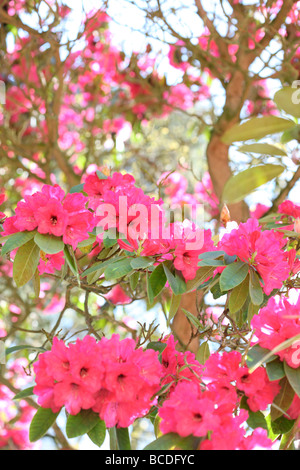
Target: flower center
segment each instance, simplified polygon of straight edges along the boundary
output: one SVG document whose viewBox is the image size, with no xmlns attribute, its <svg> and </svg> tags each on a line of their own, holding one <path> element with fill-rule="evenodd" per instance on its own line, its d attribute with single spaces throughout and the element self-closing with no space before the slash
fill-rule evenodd
<svg viewBox="0 0 300 470">
<path fill-rule="evenodd" d="M 53 215 L 52 215 L 50 219 L 51 224 L 55 226 L 55 224 L 56 226 L 58 221 L 57 216 Z"/>
</svg>

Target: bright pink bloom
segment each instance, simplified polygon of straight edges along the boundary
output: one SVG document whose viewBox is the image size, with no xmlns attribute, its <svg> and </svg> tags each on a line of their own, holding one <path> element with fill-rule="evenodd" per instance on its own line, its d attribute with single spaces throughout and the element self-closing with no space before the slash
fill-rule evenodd
<svg viewBox="0 0 300 470">
<path fill-rule="evenodd" d="M 194 224 L 186 220 L 181 224 L 177 224 L 174 239 L 178 239 L 175 249 L 174 255 L 175 257 L 174 264 L 175 268 L 182 272 L 185 280 L 189 280 L 194 279 L 197 271 L 199 269 L 198 264 L 201 258 L 201 253 L 215 250 L 215 247 L 211 237 L 211 231 L 197 228 Z"/>
<path fill-rule="evenodd" d="M 160 428 L 163 434 L 174 432 L 184 437 L 192 434 L 196 436 L 205 436 L 208 432 L 213 430 L 218 427 L 220 423 L 220 419 L 216 411 L 215 404 L 211 397 L 201 390 L 197 384 L 184 381 L 178 384 L 170 396 L 159 410 L 159 415 L 162 420 L 160 424 Z"/>
<path fill-rule="evenodd" d="M 271 298 L 266 306 L 260 310 L 259 314 L 253 317 L 251 324 L 259 344 L 263 348 L 271 350 L 285 341 L 294 337 L 300 334 L 300 297 L 299 294 L 295 303 L 283 296 L 279 299 Z M 276 353 L 283 362 L 284 359 L 291 368 L 298 368 L 300 365 L 300 340 L 296 341 L 291 346 Z"/>
<path fill-rule="evenodd" d="M 262 231 L 260 227 L 257 219 L 251 218 L 245 223 L 241 223 L 238 228 L 233 230 L 229 233 L 224 234 L 219 244 L 219 249 L 224 250 L 228 255 L 232 256 L 236 255 L 240 260 L 255 268 L 261 277 L 264 283 L 263 288 L 264 292 L 268 295 L 275 289 L 279 289 L 285 280 L 289 277 L 290 271 L 287 257 L 283 250 L 286 241 L 281 234 L 272 230 L 268 230 Z"/>
<path fill-rule="evenodd" d="M 77 414 L 82 409 L 91 409 L 99 414 L 108 427 L 116 426 L 127 427 L 137 418 L 146 414 L 154 402 L 153 397 L 159 389 L 162 366 L 158 362 L 156 351 L 136 349 L 136 342 L 130 339 L 120 340 L 118 335 L 114 335 L 110 340 L 104 338 L 97 342 L 92 336 L 87 336 L 82 340 L 77 339 L 76 343 L 67 346 L 61 341 L 54 339 L 52 349 L 40 355 L 38 362 L 33 366 L 36 373 L 36 384 L 34 391 L 38 396 L 38 403 L 57 412 L 63 405 L 70 414 Z"/>
<path fill-rule="evenodd" d="M 273 400 L 280 390 L 280 386 L 278 385 L 278 381 L 270 381 L 264 368 L 260 367 L 254 373 L 250 374 L 247 366 L 241 366 L 242 355 L 237 351 L 232 351 L 228 353 L 224 352 L 223 354 L 217 353 L 212 354 L 206 362 L 204 366 L 203 379 L 210 384 L 214 384 L 215 389 L 219 390 L 223 390 L 227 392 L 231 390 L 231 386 L 234 385 L 237 391 L 243 391 L 247 397 L 247 403 L 252 411 L 264 410 Z"/>
<path fill-rule="evenodd" d="M 61 203 L 55 199 L 51 199 L 45 206 L 39 208 L 35 214 L 35 218 L 38 224 L 38 232 L 42 234 L 51 234 L 58 237 L 64 234 L 67 223 L 67 212 L 62 208 Z"/>
</svg>

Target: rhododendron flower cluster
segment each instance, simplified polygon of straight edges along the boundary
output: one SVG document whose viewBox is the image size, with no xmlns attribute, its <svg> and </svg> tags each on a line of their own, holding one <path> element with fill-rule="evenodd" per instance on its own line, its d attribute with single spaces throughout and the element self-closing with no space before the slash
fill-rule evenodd
<svg viewBox="0 0 300 470">
<path fill-rule="evenodd" d="M 212 354 L 206 362 L 203 374 L 203 380 L 209 384 L 209 389 L 213 388 L 214 390 L 219 392 L 221 396 L 227 396 L 226 400 L 227 404 L 231 403 L 232 408 L 238 403 L 238 396 L 237 392 L 243 392 L 247 398 L 247 403 L 250 409 L 255 412 L 259 410 L 265 410 L 279 392 L 280 388 L 278 381 L 269 381 L 265 368 L 261 367 L 250 374 L 247 365 L 241 365 L 242 359 L 241 353 L 237 351 L 230 351 L 232 352 L 216 353 Z"/>
<path fill-rule="evenodd" d="M 284 281 L 288 278 L 291 271 L 288 260 L 288 255 L 283 251 L 287 241 L 282 234 L 273 230 L 262 230 L 257 219 L 251 218 L 246 223 L 241 223 L 237 229 L 233 229 L 230 233 L 225 233 L 222 238 L 219 244 L 219 249 L 224 250 L 228 255 L 232 256 L 236 255 L 240 260 L 255 268 L 261 277 L 263 282 L 263 290 L 268 295 L 275 289 L 281 288 Z"/>
<path fill-rule="evenodd" d="M 51 408 L 53 412 L 58 412 L 64 405 L 68 413 L 75 415 L 82 410 L 92 409 L 104 420 L 107 427 L 128 427 L 137 418 L 145 415 L 155 401 L 154 397 L 159 388 L 162 367 L 157 357 L 158 353 L 153 350 L 136 349 L 136 342 L 131 339 L 120 340 L 119 335 L 114 335 L 109 339 L 103 338 L 97 342 L 92 336 L 86 336 L 67 347 L 63 341 L 54 338 L 51 350 L 39 355 L 39 359 L 34 365 L 36 376 L 36 385 L 33 392 L 38 396 L 38 402 L 42 407 Z"/>
<path fill-rule="evenodd" d="M 93 217 L 89 210 L 85 209 L 87 198 L 80 193 L 69 194 L 65 197 L 64 191 L 57 185 L 52 186 L 48 185 L 44 185 L 41 191 L 38 191 L 31 195 L 24 197 L 24 201 L 20 201 L 17 205 L 14 216 L 8 219 L 4 224 L 4 235 L 20 231 L 32 231 L 36 229 L 40 234 L 49 234 L 58 237 L 62 237 L 65 244 L 69 244 L 75 249 L 78 243 L 88 238 L 88 232 L 92 227 Z"/>
<path fill-rule="evenodd" d="M 284 297 L 269 299 L 268 304 L 260 310 L 259 315 L 252 318 L 251 327 L 253 328 L 256 339 L 254 342 L 259 344 L 263 348 L 272 350 L 286 341 L 300 334 L 300 297 L 298 293 L 296 302 Z M 285 361 L 291 367 L 297 369 L 300 365 L 300 340 L 296 341 L 288 347 L 284 348 L 280 351 L 273 353 L 279 356 L 281 361 Z"/>
<path fill-rule="evenodd" d="M 159 415 L 161 419 L 160 428 L 163 434 L 174 432 L 183 437 L 192 435 L 204 438 L 200 445 L 200 450 L 239 450 L 272 447 L 272 441 L 268 439 L 266 431 L 257 427 L 252 434 L 245 437 L 245 425 L 248 418 L 248 412 L 242 409 L 237 413 L 241 395 L 245 394 L 247 398 L 247 404 L 252 411 L 265 410 L 280 390 L 278 381 L 270 382 L 264 368 L 260 368 L 250 375 L 247 366 L 241 365 L 241 354 L 235 350 L 229 353 L 213 353 L 205 363 L 200 373 L 200 377 L 195 381 L 195 375 L 183 376 L 181 381 L 171 390 L 170 394 L 159 409 Z"/>
<path fill-rule="evenodd" d="M 200 445 L 200 450 L 237 450 L 252 449 L 259 446 L 268 449 L 272 448 L 272 441 L 267 438 L 267 432 L 263 429 L 257 428 L 251 436 L 245 437 L 245 430 L 243 426 L 248 418 L 248 414 L 245 410 L 241 410 L 237 416 L 234 416 L 232 407 L 226 401 L 226 394 L 221 402 L 219 392 L 211 390 L 202 390 L 199 384 L 184 381 L 179 383 L 168 399 L 164 403 L 158 412 L 161 419 L 160 428 L 163 434 L 171 432 L 175 432 L 184 438 L 190 435 L 205 438 L 209 434 L 209 439 L 203 439 Z"/>
</svg>

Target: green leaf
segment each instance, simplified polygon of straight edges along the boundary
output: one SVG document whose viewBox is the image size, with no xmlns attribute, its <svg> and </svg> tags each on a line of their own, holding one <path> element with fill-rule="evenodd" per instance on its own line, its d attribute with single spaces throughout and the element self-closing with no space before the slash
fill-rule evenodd
<svg viewBox="0 0 300 470">
<path fill-rule="evenodd" d="M 29 432 L 29 438 L 30 442 L 34 442 L 40 439 L 45 435 L 48 430 L 55 422 L 59 412 L 55 413 L 50 409 L 40 407 L 37 411 L 32 420 L 30 425 Z"/>
<path fill-rule="evenodd" d="M 30 240 L 19 248 L 16 254 L 13 265 L 13 278 L 17 286 L 17 287 L 21 287 L 31 280 L 34 275 L 39 263 L 40 259 L 40 248 L 35 244 L 34 240 Z"/>
<path fill-rule="evenodd" d="M 266 365 L 266 370 L 270 381 L 274 381 L 282 379 L 285 375 L 284 366 L 282 360 L 281 362 L 279 358 L 275 360 L 274 360 Z"/>
<path fill-rule="evenodd" d="M 70 253 L 70 250 L 68 246 L 64 246 L 64 253 L 67 264 L 69 267 L 71 271 L 77 278 L 79 283 L 79 276 L 77 264 L 74 253 Z"/>
<path fill-rule="evenodd" d="M 167 281 L 167 278 L 165 272 L 164 267 L 162 263 L 155 267 L 155 268 L 149 277 L 147 286 L 148 288 L 148 296 L 150 305 L 152 304 L 154 299 L 158 296 L 165 286 Z"/>
<path fill-rule="evenodd" d="M 283 416 L 282 416 L 270 422 L 273 433 L 276 435 L 286 434 L 287 433 L 293 428 L 295 421 L 287 418 Z"/>
<path fill-rule="evenodd" d="M 297 369 L 291 368 L 284 360 L 284 368 L 286 376 L 289 382 L 293 389 L 300 398 L 300 367 L 299 365 Z"/>
<path fill-rule="evenodd" d="M 105 269 L 104 274 L 106 280 L 113 280 L 118 279 L 124 276 L 125 276 L 133 271 L 131 264 L 131 259 L 129 258 L 125 258 L 111 264 Z"/>
<path fill-rule="evenodd" d="M 131 450 L 131 445 L 130 441 L 129 432 L 128 428 L 118 428 L 117 426 L 116 431 L 116 435 L 117 439 L 118 447 L 120 451 L 124 451 Z"/>
<path fill-rule="evenodd" d="M 34 238 L 36 231 L 33 231 L 29 232 L 21 232 L 13 234 L 10 236 L 3 247 L 1 252 L 2 256 L 22 246 Z"/>
<path fill-rule="evenodd" d="M 215 270 L 215 267 L 202 267 L 197 270 L 195 278 L 186 282 L 186 292 L 190 292 L 198 288 L 202 284 L 209 278 L 210 278 Z"/>
<path fill-rule="evenodd" d="M 250 139 L 260 139 L 268 135 L 273 134 L 279 133 L 287 130 L 295 126 L 294 122 L 290 120 L 279 117 L 273 116 L 266 116 L 262 117 L 256 117 L 252 118 L 245 122 L 241 124 L 237 124 L 230 128 L 223 136 L 222 140 L 225 144 L 229 145 L 237 141 L 246 141 Z"/>
<path fill-rule="evenodd" d="M 198 266 L 202 267 L 205 266 L 213 266 L 217 267 L 220 266 L 224 266 L 224 260 L 220 259 L 207 259 L 209 258 L 202 260 L 198 262 Z"/>
<path fill-rule="evenodd" d="M 99 419 L 98 423 L 87 433 L 88 436 L 94 444 L 100 448 L 102 445 L 105 439 L 106 433 L 106 427 L 105 422 Z"/>
<path fill-rule="evenodd" d="M 300 137 L 300 125 L 296 125 L 295 127 L 283 133 L 281 137 L 281 143 L 285 144 L 293 140 L 297 140 L 298 141 Z"/>
<path fill-rule="evenodd" d="M 300 114 L 299 93 L 299 89 L 291 87 L 284 87 L 275 93 L 274 97 L 274 101 L 279 109 L 283 110 L 288 114 L 297 118 L 300 118 Z"/>
<path fill-rule="evenodd" d="M 204 341 L 200 346 L 196 354 L 196 359 L 199 363 L 203 365 L 207 361 L 210 356 L 210 352 L 209 345 L 207 341 Z"/>
<path fill-rule="evenodd" d="M 89 275 L 105 268 L 113 264 L 114 263 L 127 259 L 126 257 L 117 257 L 104 261 L 100 261 L 95 263 L 89 268 L 80 275 L 83 277 L 85 277 Z"/>
<path fill-rule="evenodd" d="M 112 228 L 103 232 L 103 244 L 105 248 L 109 248 L 113 246 L 117 243 L 119 236 L 118 232 L 117 232 L 116 228 Z"/>
<path fill-rule="evenodd" d="M 179 276 L 177 272 L 176 271 L 174 275 L 165 263 L 163 263 L 163 267 L 169 284 L 173 293 L 176 295 L 180 295 L 185 293 L 186 291 L 186 284 L 184 280 Z"/>
<path fill-rule="evenodd" d="M 84 189 L 84 183 L 80 184 L 79 184 L 71 188 L 69 192 L 70 194 L 77 193 L 81 193 Z"/>
<path fill-rule="evenodd" d="M 23 399 L 30 396 L 34 395 L 34 391 L 33 393 L 34 386 L 27 388 L 17 393 L 13 398 L 13 400 Z"/>
<path fill-rule="evenodd" d="M 247 358 L 246 362 L 248 367 L 251 368 L 255 367 L 255 365 L 261 361 L 270 351 L 261 347 L 262 346 L 256 345 L 249 349 L 249 350 L 247 354 Z M 269 358 L 266 362 L 267 363 L 271 362 L 277 358 L 277 356 L 273 355 L 273 356 Z"/>
<path fill-rule="evenodd" d="M 35 297 L 38 299 L 40 294 L 40 278 L 39 271 L 40 270 L 36 269 L 33 279 L 33 284 Z"/>
<path fill-rule="evenodd" d="M 244 280 L 244 281 L 237 286 L 231 291 L 229 299 L 229 309 L 232 314 L 233 314 L 240 310 L 244 305 L 247 299 L 249 291 L 249 281 L 248 274 Z"/>
<path fill-rule="evenodd" d="M 287 154 L 284 150 L 277 146 L 266 143 L 253 143 L 255 144 L 243 145 L 238 148 L 239 153 L 240 152 L 247 153 L 258 153 L 264 155 L 272 155 L 287 156 Z"/>
<path fill-rule="evenodd" d="M 175 433 L 169 433 L 161 436 L 157 439 L 146 446 L 143 450 L 159 451 L 160 450 L 170 450 L 175 448 L 179 448 L 183 450 L 192 450 L 195 439 L 193 436 L 184 437 L 184 438 Z"/>
<path fill-rule="evenodd" d="M 257 306 L 261 305 L 264 299 L 264 296 L 262 288 L 257 273 L 252 269 L 250 269 L 249 291 L 250 297 L 253 304 Z"/>
<path fill-rule="evenodd" d="M 59 238 L 48 234 L 44 234 L 36 233 L 35 237 L 34 238 L 35 243 L 37 244 L 42 251 L 48 254 L 56 254 L 64 250 L 64 245 L 63 240 Z"/>
<path fill-rule="evenodd" d="M 66 432 L 68 437 L 71 438 L 77 437 L 85 434 L 89 432 L 98 424 L 100 419 L 98 414 L 89 409 L 90 410 L 82 410 L 76 415 L 69 415 L 66 424 Z"/>
<path fill-rule="evenodd" d="M 206 252 L 200 254 L 199 257 L 200 260 L 211 259 L 215 259 L 225 255 L 227 254 L 223 251 L 219 250 L 218 251 L 214 251 Z"/>
<path fill-rule="evenodd" d="M 182 294 L 177 295 L 173 294 L 172 294 L 170 306 L 168 316 L 168 326 L 176 314 L 180 305 L 182 296 Z"/>
<path fill-rule="evenodd" d="M 96 235 L 90 233 L 89 236 L 89 238 L 82 241 L 78 243 L 77 247 L 79 248 L 79 249 L 88 247 L 93 245 L 94 242 L 95 244 L 96 239 Z"/>
<path fill-rule="evenodd" d="M 25 344 L 25 345 L 14 346 L 6 349 L 6 355 L 9 355 L 15 352 L 17 352 L 26 349 L 31 349 L 42 352 L 45 352 L 46 350 L 45 348 L 28 345 Z"/>
<path fill-rule="evenodd" d="M 109 178 L 104 174 L 104 173 L 99 170 L 97 170 L 96 173 L 99 179 L 101 180 Z"/>
<path fill-rule="evenodd" d="M 242 201 L 245 197 L 251 193 L 257 188 L 265 184 L 275 178 L 281 175 L 285 168 L 282 165 L 266 164 L 265 165 L 253 166 L 229 178 L 224 187 L 222 197 L 222 201 L 227 204 L 233 204 Z"/>
<path fill-rule="evenodd" d="M 130 287 L 132 291 L 136 291 L 135 290 L 138 284 L 140 276 L 139 272 L 134 272 L 130 275 L 129 279 L 130 283 Z"/>
<path fill-rule="evenodd" d="M 135 269 L 145 269 L 151 266 L 153 266 L 153 264 L 155 261 L 155 259 L 153 258 L 148 257 L 144 257 L 140 256 L 142 257 L 133 258 L 130 262 L 132 268 Z"/>
<path fill-rule="evenodd" d="M 295 391 L 294 391 L 286 377 L 285 377 L 280 380 L 279 384 L 281 388 L 279 392 L 274 399 L 271 408 L 271 415 L 272 421 L 276 420 L 276 419 L 284 414 L 290 407 L 295 395 Z"/>
<path fill-rule="evenodd" d="M 160 341 L 156 341 L 154 342 L 149 342 L 146 348 L 147 349 L 152 349 L 159 352 L 159 354 L 160 356 L 165 349 L 166 349 L 167 345 L 167 344 Z"/>
<path fill-rule="evenodd" d="M 259 427 L 267 430 L 268 428 L 265 418 L 265 417 L 262 412 L 258 411 L 259 412 L 252 412 L 251 410 L 249 411 L 248 412 L 249 416 L 247 420 L 247 424 L 253 429 L 255 429 Z"/>
<path fill-rule="evenodd" d="M 233 289 L 244 281 L 248 274 L 249 268 L 248 264 L 238 261 L 236 262 L 231 264 L 226 267 L 222 272 L 220 278 L 220 287 L 222 291 L 227 291 Z"/>
<path fill-rule="evenodd" d="M 200 331 L 203 330 L 203 326 L 197 318 L 193 314 L 186 310 L 182 308 L 182 310 L 190 322 L 196 329 Z"/>
</svg>

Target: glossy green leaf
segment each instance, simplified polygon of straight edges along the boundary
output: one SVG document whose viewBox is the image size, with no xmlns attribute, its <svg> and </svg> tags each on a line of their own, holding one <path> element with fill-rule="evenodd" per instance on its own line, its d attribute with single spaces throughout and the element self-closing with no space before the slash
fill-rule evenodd
<svg viewBox="0 0 300 470">
<path fill-rule="evenodd" d="M 295 392 L 291 386 L 287 378 L 285 377 L 280 380 L 279 385 L 280 385 L 280 389 L 279 393 L 275 397 L 271 406 L 271 415 L 272 421 L 274 421 L 285 413 L 290 407 L 295 395 Z"/>
<path fill-rule="evenodd" d="M 164 270 L 169 284 L 171 288 L 173 293 L 176 295 L 180 295 L 186 292 L 186 284 L 184 280 L 180 277 L 178 273 L 173 274 L 165 263 L 163 263 Z"/>
<path fill-rule="evenodd" d="M 249 288 L 249 292 L 252 303 L 257 306 L 261 305 L 264 299 L 264 296 L 262 288 L 257 274 L 251 267 L 250 271 Z"/>
<path fill-rule="evenodd" d="M 253 166 L 232 176 L 225 184 L 222 196 L 222 201 L 227 204 L 232 204 L 241 201 L 259 187 L 263 185 L 282 174 L 285 168 L 281 165 L 269 164 L 264 164 L 266 165 Z"/>
<path fill-rule="evenodd" d="M 106 427 L 105 422 L 99 419 L 98 423 L 87 433 L 88 436 L 94 444 L 100 448 L 104 442 L 106 435 Z"/>
<path fill-rule="evenodd" d="M 139 256 L 141 257 L 134 258 L 130 261 L 131 267 L 134 269 L 145 269 L 151 266 L 153 266 L 154 261 L 155 262 L 154 258 Z"/>
<path fill-rule="evenodd" d="M 32 420 L 30 425 L 29 432 L 29 438 L 30 442 L 35 442 L 43 437 L 51 426 L 54 424 L 59 413 L 60 412 L 54 413 L 51 409 L 45 408 L 40 407 L 37 411 Z"/>
<path fill-rule="evenodd" d="M 182 294 L 177 295 L 173 294 L 172 294 L 170 306 L 169 311 L 168 320 L 168 324 L 170 324 L 170 323 L 175 316 L 179 308 L 181 302 L 182 296 Z"/>
<path fill-rule="evenodd" d="M 288 87 L 284 87 L 276 92 L 274 96 L 274 101 L 279 109 L 283 110 L 288 114 L 297 118 L 300 118 L 300 97 L 299 88 Z"/>
<path fill-rule="evenodd" d="M 30 232 L 19 232 L 11 235 L 7 240 L 1 251 L 2 256 L 22 246 L 34 238 L 36 231 L 32 231 Z"/>
<path fill-rule="evenodd" d="M 249 349 L 249 350 L 247 354 L 247 358 L 246 362 L 248 367 L 251 368 L 255 367 L 270 351 L 258 345 L 256 345 Z M 267 363 L 271 362 L 277 358 L 277 356 L 273 355 L 273 356 L 269 358 L 266 362 Z"/>
<path fill-rule="evenodd" d="M 13 398 L 13 400 L 16 400 L 23 399 L 30 396 L 34 395 L 33 388 L 34 390 L 34 385 L 33 387 L 29 387 L 17 393 Z"/>
<path fill-rule="evenodd" d="M 270 155 L 287 156 L 287 154 L 282 148 L 266 143 L 255 143 L 253 144 L 243 145 L 238 148 L 239 153 L 240 152 L 247 153 L 256 153 L 264 155 Z"/>
<path fill-rule="evenodd" d="M 199 363 L 203 365 L 207 361 L 210 356 L 210 352 L 209 345 L 207 341 L 204 341 L 200 346 L 196 354 L 196 358 Z"/>
<path fill-rule="evenodd" d="M 167 279 L 164 268 L 162 264 L 157 265 L 149 277 L 147 286 L 148 288 L 148 296 L 150 304 L 151 305 L 156 297 L 159 295 L 166 285 Z"/>
<path fill-rule="evenodd" d="M 191 313 L 185 309 L 183 307 L 182 310 L 185 315 L 193 326 L 198 330 L 200 331 L 203 330 L 203 326 L 200 322 L 197 317 L 196 317 Z"/>
<path fill-rule="evenodd" d="M 249 291 L 249 281 L 248 274 L 245 279 L 237 286 L 231 291 L 229 299 L 229 307 L 230 313 L 234 314 L 235 313 L 241 309 L 245 303 L 247 299 Z"/>
<path fill-rule="evenodd" d="M 125 276 L 133 271 L 133 269 L 131 265 L 131 259 L 129 258 L 125 258 L 123 259 L 115 262 L 110 265 L 105 269 L 104 274 L 106 280 L 113 280 L 118 279 L 124 276 Z"/>
<path fill-rule="evenodd" d="M 64 250 L 64 244 L 62 240 L 62 239 L 53 236 L 48 234 L 43 234 L 37 233 L 34 238 L 35 243 L 37 244 L 42 251 L 48 254 L 56 254 Z"/>
<path fill-rule="evenodd" d="M 16 254 L 13 265 L 13 278 L 17 286 L 17 287 L 21 287 L 31 280 L 34 275 L 39 263 L 40 259 L 40 248 L 35 244 L 34 240 L 30 240 L 19 248 Z"/>
<path fill-rule="evenodd" d="M 231 264 L 226 267 L 222 272 L 220 278 L 220 287 L 223 292 L 233 289 L 244 281 L 248 274 L 249 268 L 248 264 L 238 261 L 236 262 Z"/>
<path fill-rule="evenodd" d="M 212 276 L 215 270 L 215 267 L 201 267 L 197 270 L 195 278 L 186 282 L 186 292 L 190 292 L 196 289 L 203 284 L 206 280 Z"/>
<path fill-rule="evenodd" d="M 281 362 L 279 358 L 275 360 L 274 360 L 266 365 L 266 370 L 270 381 L 274 381 L 282 379 L 285 375 L 284 366 L 282 360 Z"/>
<path fill-rule="evenodd" d="M 100 419 L 98 414 L 90 410 L 82 410 L 76 415 L 69 415 L 66 424 L 66 432 L 68 437 L 71 438 L 77 437 L 85 434 L 89 432 L 98 424 Z"/>
<path fill-rule="evenodd" d="M 225 144 L 229 145 L 235 142 L 240 141 L 246 141 L 250 139 L 260 139 L 268 135 L 279 133 L 288 130 L 295 126 L 294 122 L 290 120 L 275 116 L 265 116 L 261 117 L 256 117 L 252 118 L 241 124 L 237 124 L 230 128 L 223 136 L 222 140 Z"/>
</svg>

